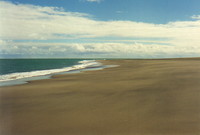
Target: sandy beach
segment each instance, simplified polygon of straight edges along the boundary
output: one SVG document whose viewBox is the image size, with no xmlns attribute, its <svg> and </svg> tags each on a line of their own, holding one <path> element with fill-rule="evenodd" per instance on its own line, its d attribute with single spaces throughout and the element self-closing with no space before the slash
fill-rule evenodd
<svg viewBox="0 0 200 135">
<path fill-rule="evenodd" d="M 154 60 L 106 60 L 101 62 L 107 65 L 119 65 L 121 66 L 95 71 L 87 71 L 80 73 L 54 76 L 53 79 L 41 80 L 33 81 L 27 84 L 15 86 L 4 87 L 0 87 L 0 134 L 3 135 L 200 135 L 200 58 L 192 58 L 190 59 L 176 59 Z"/>
</svg>

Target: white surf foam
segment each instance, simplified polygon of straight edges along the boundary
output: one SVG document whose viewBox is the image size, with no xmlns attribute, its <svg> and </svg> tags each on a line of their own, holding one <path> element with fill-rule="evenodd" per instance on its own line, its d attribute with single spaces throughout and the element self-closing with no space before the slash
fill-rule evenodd
<svg viewBox="0 0 200 135">
<path fill-rule="evenodd" d="M 71 67 L 68 67 L 59 69 L 43 70 L 27 72 L 14 73 L 3 75 L 0 76 L 0 82 L 3 82 L 8 81 L 21 79 L 33 77 L 40 76 L 48 75 L 53 74 L 64 72 L 66 72 L 76 70 L 83 69 L 91 67 L 96 67 L 101 65 L 102 64 L 94 60 L 82 60 L 84 61 L 79 61 L 79 64 L 75 65 Z"/>
</svg>

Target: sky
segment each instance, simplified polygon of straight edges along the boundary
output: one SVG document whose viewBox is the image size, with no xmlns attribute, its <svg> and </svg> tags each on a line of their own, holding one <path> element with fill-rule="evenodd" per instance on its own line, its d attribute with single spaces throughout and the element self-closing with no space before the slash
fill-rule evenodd
<svg viewBox="0 0 200 135">
<path fill-rule="evenodd" d="M 200 1 L 198 0 L 61 0 L 57 1 L 53 0 L 0 0 L 0 58 L 163 58 L 186 57 L 200 57 Z"/>
</svg>

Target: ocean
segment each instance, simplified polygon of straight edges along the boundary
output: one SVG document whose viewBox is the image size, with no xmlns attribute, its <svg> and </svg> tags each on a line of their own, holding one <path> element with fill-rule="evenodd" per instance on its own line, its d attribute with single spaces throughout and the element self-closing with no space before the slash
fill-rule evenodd
<svg viewBox="0 0 200 135">
<path fill-rule="evenodd" d="M 51 77 L 52 75 L 70 73 L 76 73 L 81 71 L 82 70 L 96 69 L 100 69 L 104 67 L 98 62 L 94 60 L 82 59 L 0 59 L 0 86 L 7 86 L 21 84 L 27 83 L 29 81 L 33 80 L 46 79 Z"/>
</svg>

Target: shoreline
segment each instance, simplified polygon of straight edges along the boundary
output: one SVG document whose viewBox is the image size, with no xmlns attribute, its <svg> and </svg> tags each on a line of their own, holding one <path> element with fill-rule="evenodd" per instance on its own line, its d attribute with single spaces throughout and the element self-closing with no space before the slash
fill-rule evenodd
<svg viewBox="0 0 200 135">
<path fill-rule="evenodd" d="M 78 62 L 77 64 L 70 66 L 57 69 L 56 69 L 38 70 L 26 72 L 19 72 L 7 74 L 2 75 L 0 76 L 5 76 L 4 78 L 8 78 L 8 76 L 14 76 L 9 79 L 11 80 L 1 81 L 0 82 L 0 87 L 7 87 L 11 86 L 22 85 L 28 83 L 32 81 L 39 80 L 50 79 L 57 75 L 64 74 L 71 74 L 78 73 L 86 71 L 95 70 L 102 70 L 100 69 L 111 67 L 110 65 L 102 65 L 102 63 L 98 62 L 96 61 L 98 60 L 86 60 L 86 59 Z M 32 73 L 37 73 L 38 75 L 33 75 L 31 76 L 27 74 L 34 74 Z M 20 79 L 20 75 L 22 74 L 22 76 L 25 74 L 27 77 L 21 77 Z M 51 73 L 43 73 L 45 72 L 53 72 Z M 40 72 L 41 75 L 38 74 L 38 72 Z M 17 78 L 18 79 L 13 79 L 13 78 Z M 2 80 L 3 77 L 1 77 Z M 84 67 L 81 67 L 82 66 Z M 58 71 L 59 70 L 61 71 Z"/>
<path fill-rule="evenodd" d="M 100 134 L 107 135 L 130 135 L 134 134 L 139 135 L 198 135 L 200 132 L 200 90 L 199 92 L 200 84 L 200 58 L 191 58 L 193 59 L 159 60 L 104 60 L 100 62 L 104 65 L 121 65 L 113 68 L 106 68 L 102 70 L 90 71 L 86 71 L 76 74 L 65 74 L 53 76 L 53 79 L 32 81 L 28 84 L 15 86 L 4 87 L 0 87 L 0 120 L 0 133 L 3 135 L 53 135 L 57 134 L 62 135 L 96 135 Z"/>
<path fill-rule="evenodd" d="M 149 59 L 118 59 L 83 59 L 80 61 L 79 62 L 86 60 L 99 62 L 100 66 L 90 68 L 87 67 L 82 69 L 78 69 L 66 71 L 54 73 L 44 75 L 40 75 L 36 76 L 22 78 L 20 79 L 4 81 L 1 81 L 0 88 L 3 87 L 7 87 L 21 85 L 29 83 L 33 81 L 41 80 L 52 79 L 54 75 L 55 76 L 65 74 L 74 74 L 87 71 L 91 69 L 92 69 L 91 72 L 94 68 L 94 70 L 101 70 L 105 68 L 110 68 L 115 67 L 120 65 L 103 65 L 102 63 L 107 60 L 107 61 L 112 60 L 112 61 L 119 60 L 141 60 L 139 61 L 145 60 L 143 61 L 150 60 L 196 60 L 200 58 L 198 57 L 187 57 L 185 58 L 165 58 L 157 59 L 159 58 Z M 16 83 L 14 82 L 20 82 L 18 83 L 14 84 Z M 67 59 L 65 58 L 60 58 L 63 59 Z M 44 71 L 42 70 L 37 70 L 40 71 Z M 24 72 L 20 72 L 18 73 L 22 73 Z M 11 81 L 11 84 L 7 84 L 10 83 Z M 33 59 L 35 59 L 34 57 Z M 76 59 L 75 57 L 74 59 Z M 61 67 L 60 69 L 62 69 Z M 4 84 L 5 82 L 5 86 Z"/>
</svg>

